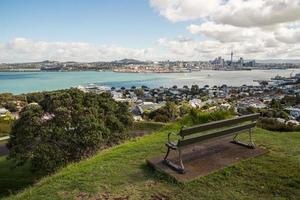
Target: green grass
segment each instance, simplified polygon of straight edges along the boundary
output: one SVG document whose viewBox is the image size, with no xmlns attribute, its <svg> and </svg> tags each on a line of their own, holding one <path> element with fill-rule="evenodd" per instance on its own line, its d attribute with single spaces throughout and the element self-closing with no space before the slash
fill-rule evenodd
<svg viewBox="0 0 300 200">
<path fill-rule="evenodd" d="M 29 171 L 29 167 L 28 165 L 18 168 L 13 168 L 14 165 L 13 165 L 11 161 L 7 161 L 5 157 L 3 156 L 1 157 L 0 158 L 0 198 L 4 196 L 19 190 L 33 183 L 35 179 L 35 175 L 33 174 Z"/>
<path fill-rule="evenodd" d="M 136 139 L 106 150 L 91 158 L 68 166 L 62 169 L 57 173 L 51 176 L 46 177 L 18 194 L 9 196 L 8 199 L 81 199 L 120 199 L 124 198 L 135 199 L 228 199 L 299 199 L 300 195 L 300 132 L 286 133 L 277 133 L 255 128 L 254 135 L 255 133 L 256 143 L 267 148 L 269 152 L 265 155 L 247 160 L 186 184 L 180 184 L 175 182 L 164 175 L 153 170 L 146 166 L 145 159 L 165 152 L 164 143 L 166 139 L 166 134 L 170 131 L 179 129 L 178 122 L 163 128 L 159 132 Z M 6 185 L 16 188 L 13 181 L 18 182 L 19 178 L 28 176 L 29 184 L 34 180 L 30 174 L 28 174 L 28 169 L 23 169 L 23 176 L 20 168 L 20 175 L 16 176 L 14 171 L 10 171 L 3 165 L 6 161 L 2 159 L 0 165 L 1 177 L 4 176 L 1 180 L 1 186 Z"/>
<path fill-rule="evenodd" d="M 133 125 L 132 129 L 135 131 L 142 131 L 151 132 L 156 131 L 160 129 L 165 125 L 167 124 L 165 123 L 158 122 L 146 121 L 142 121 L 138 122 L 134 122 Z"/>
</svg>

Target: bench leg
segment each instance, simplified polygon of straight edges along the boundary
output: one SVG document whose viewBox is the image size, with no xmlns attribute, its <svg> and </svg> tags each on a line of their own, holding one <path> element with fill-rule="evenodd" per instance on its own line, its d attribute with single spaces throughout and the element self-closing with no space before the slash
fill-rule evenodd
<svg viewBox="0 0 300 200">
<path fill-rule="evenodd" d="M 170 149 L 169 146 L 166 154 L 164 158 L 164 160 L 167 160 L 167 158 L 170 152 Z"/>
<path fill-rule="evenodd" d="M 255 145 L 252 138 L 252 129 L 249 129 L 248 133 L 249 135 L 249 144 L 247 144 L 237 140 L 236 139 L 239 133 L 237 133 L 234 137 L 232 141 L 232 143 L 236 144 L 250 148 L 254 149 L 255 147 Z"/>
<path fill-rule="evenodd" d="M 163 163 L 167 165 L 169 167 L 173 169 L 179 173 L 184 174 L 185 172 L 183 163 L 182 158 L 182 153 L 181 149 L 178 149 L 178 153 L 180 166 L 179 166 L 171 161 L 167 159 L 168 156 L 170 152 L 170 148 L 168 148 L 167 152 L 164 158 Z"/>
<path fill-rule="evenodd" d="M 252 136 L 252 129 L 250 129 L 249 132 L 250 146 L 253 148 L 255 148 L 255 146 Z"/>
<path fill-rule="evenodd" d="M 180 148 L 178 150 L 179 156 L 179 160 L 181 168 L 182 173 L 184 173 L 185 170 L 184 167 L 182 159 L 182 152 Z"/>
</svg>

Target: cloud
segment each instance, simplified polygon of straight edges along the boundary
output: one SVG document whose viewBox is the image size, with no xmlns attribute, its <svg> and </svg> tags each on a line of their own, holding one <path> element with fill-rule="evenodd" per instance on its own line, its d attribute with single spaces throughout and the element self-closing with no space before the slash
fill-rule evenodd
<svg viewBox="0 0 300 200">
<path fill-rule="evenodd" d="M 199 36 L 200 41 L 195 40 L 191 41 L 182 41 L 179 39 L 164 39 L 163 44 L 169 51 L 181 57 L 184 55 L 188 57 L 212 59 L 217 56 L 227 55 L 232 49 L 237 54 L 248 59 L 283 58 L 300 58 L 300 0 L 224 0 L 220 1 L 184 0 L 150 0 L 150 4 L 158 10 L 160 14 L 172 22 L 187 21 L 192 23 L 186 28 L 192 35 Z"/>
<path fill-rule="evenodd" d="M 221 4 L 222 0 L 150 0 L 150 5 L 158 10 L 160 14 L 161 15 L 165 17 L 169 20 L 173 22 L 183 21 L 188 20 L 200 18 L 208 16 L 210 13 L 214 12 L 215 8 Z"/>
<path fill-rule="evenodd" d="M 267 36 L 271 37 L 273 36 L 262 31 L 258 28 L 244 28 L 236 27 L 231 25 L 223 24 L 217 24 L 214 22 L 206 22 L 199 25 L 191 24 L 187 29 L 193 34 L 205 35 L 206 37 L 215 39 L 222 42 L 239 42 L 247 40 L 256 40 L 260 34 L 260 37 L 267 37 Z"/>
<path fill-rule="evenodd" d="M 283 23 L 296 21 L 300 20 L 300 0 L 230 0 L 226 3 L 218 6 L 215 13 L 213 13 L 213 18 L 215 22 L 226 24 L 235 25 L 233 26 L 249 27 L 268 26 Z"/>
<path fill-rule="evenodd" d="M 125 48 L 120 46 L 114 45 L 96 45 L 88 43 L 80 42 L 56 42 L 34 41 L 29 39 L 23 38 L 15 38 L 10 41 L 4 44 L 0 44 L 0 62 L 26 62 L 46 60 L 73 61 L 106 61 L 127 58 L 143 59 L 144 60 L 151 59 L 155 59 L 154 53 L 152 48 L 137 49 L 129 48 Z"/>
<path fill-rule="evenodd" d="M 234 59 L 238 59 L 239 57 L 243 57 L 246 59 L 263 59 L 284 58 L 282 59 L 291 58 L 299 58 L 300 52 L 300 45 L 296 44 L 292 45 L 284 43 L 277 43 L 277 45 L 270 45 L 268 40 L 266 41 L 262 40 L 237 42 L 222 42 L 215 40 L 202 40 L 204 41 L 190 40 L 183 41 L 180 39 L 171 39 L 163 38 L 158 41 L 166 50 L 169 53 L 168 56 L 174 58 L 178 58 L 178 60 L 184 60 L 184 58 L 188 58 L 188 60 L 210 60 L 218 56 L 222 56 L 229 60 L 231 50 L 235 51 L 234 52 Z M 273 40 L 271 43 L 273 44 Z"/>
<path fill-rule="evenodd" d="M 274 34 L 275 34 L 275 36 L 278 41 L 290 44 L 300 43 L 300 26 L 298 25 L 294 26 L 294 25 L 289 26 L 287 25 L 288 26 L 283 26 L 277 29 Z"/>
<path fill-rule="evenodd" d="M 228 24 L 236 26 L 247 27 L 268 26 L 276 24 L 300 20 L 300 0 L 225 0 L 154 0 L 150 0 L 150 5 L 158 10 L 161 15 L 173 22 L 184 21 L 202 18 L 211 19 L 217 23 Z"/>
</svg>

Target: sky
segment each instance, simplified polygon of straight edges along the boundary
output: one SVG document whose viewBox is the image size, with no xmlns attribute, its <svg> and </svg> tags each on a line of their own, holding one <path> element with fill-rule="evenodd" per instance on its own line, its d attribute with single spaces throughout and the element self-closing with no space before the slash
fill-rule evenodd
<svg viewBox="0 0 300 200">
<path fill-rule="evenodd" d="M 211 60 L 218 56 L 229 59 L 230 51 L 234 51 L 234 58 L 244 57 L 244 59 L 300 59 L 300 0 L 179 0 L 42 0 L 0 0 L 0 63 L 27 62 L 47 60 L 88 62 L 95 61 L 108 61 L 129 58 L 144 60 Z"/>
</svg>

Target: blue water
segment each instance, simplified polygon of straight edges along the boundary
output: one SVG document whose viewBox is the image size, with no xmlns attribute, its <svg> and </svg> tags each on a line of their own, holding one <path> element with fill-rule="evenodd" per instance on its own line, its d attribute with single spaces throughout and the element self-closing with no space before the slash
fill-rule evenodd
<svg viewBox="0 0 300 200">
<path fill-rule="evenodd" d="M 226 84 L 232 86 L 240 86 L 244 84 L 251 85 L 256 85 L 253 80 L 269 79 L 277 75 L 286 76 L 290 76 L 291 73 L 300 73 L 300 69 L 295 70 L 264 70 L 242 71 L 216 71 L 206 70 L 198 72 L 188 73 L 167 73 L 163 74 L 151 73 L 125 73 L 103 72 L 95 72 L 91 71 L 85 72 L 0 72 L 0 93 L 9 92 L 16 94 L 39 91 L 46 91 L 76 87 L 80 85 L 86 85 L 90 83 L 94 83 L 111 87 L 123 87 L 140 86 L 145 85 L 149 87 L 156 87 L 163 86 L 170 87 L 174 85 L 180 86 L 187 85 L 198 84 L 199 86 L 203 86 L 207 84 L 212 86 Z"/>
</svg>

